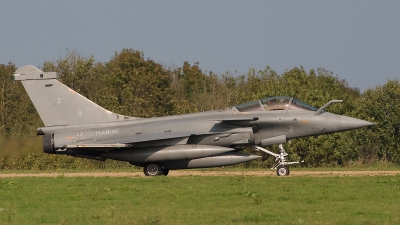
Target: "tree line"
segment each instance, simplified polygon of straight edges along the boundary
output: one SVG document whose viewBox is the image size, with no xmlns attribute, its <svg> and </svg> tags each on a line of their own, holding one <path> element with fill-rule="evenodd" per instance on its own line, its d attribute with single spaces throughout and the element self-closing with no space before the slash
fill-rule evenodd
<svg viewBox="0 0 400 225">
<path fill-rule="evenodd" d="M 94 56 L 86 58 L 75 52 L 69 52 L 65 57 L 54 62 L 45 61 L 40 69 L 44 71 L 54 71 L 61 74 L 60 81 L 106 109 L 120 114 L 138 117 L 151 117 L 172 115 L 204 111 L 223 108 L 246 102 L 273 96 L 291 96 L 314 106 L 319 107 L 333 99 L 343 99 L 344 103 L 331 105 L 327 110 L 333 113 L 350 116 L 376 123 L 375 126 L 352 131 L 293 140 L 285 146 L 292 159 L 305 159 L 305 166 L 344 166 L 354 163 L 371 163 L 382 161 L 400 163 L 400 157 L 397 144 L 399 140 L 397 126 L 400 122 L 400 105 L 396 103 L 400 98 L 400 85 L 398 80 L 389 80 L 383 85 L 368 89 L 361 93 L 359 89 L 350 87 L 346 81 L 336 76 L 330 71 L 320 68 L 307 71 L 302 67 L 296 67 L 279 74 L 267 66 L 264 70 L 258 71 L 250 68 L 246 74 L 233 74 L 229 72 L 218 74 L 201 70 L 198 63 L 183 62 L 181 67 L 168 67 L 144 57 L 143 52 L 131 49 L 124 49 L 113 55 L 110 61 L 104 63 L 96 62 Z M 0 64 L 0 136 L 5 140 L 12 137 L 35 137 L 37 128 L 43 126 L 42 122 L 21 83 L 12 79 L 16 66 L 11 62 L 7 64 Z M 263 155 L 267 161 L 250 162 L 248 166 L 263 167 L 272 163 L 273 158 Z M 45 157 L 35 150 L 36 158 Z M 1 152 L 16 151 L 8 147 Z M 270 149 L 277 151 L 277 146 L 269 146 Z M 251 148 L 245 151 L 252 152 Z"/>
</svg>

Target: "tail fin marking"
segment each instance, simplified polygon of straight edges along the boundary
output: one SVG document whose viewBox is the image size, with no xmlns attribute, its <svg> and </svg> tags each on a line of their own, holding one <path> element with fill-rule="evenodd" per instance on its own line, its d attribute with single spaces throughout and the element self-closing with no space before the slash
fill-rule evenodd
<svg viewBox="0 0 400 225">
<path fill-rule="evenodd" d="M 79 125 L 123 120 L 127 118 L 133 118 L 113 113 L 101 107 L 68 87 L 56 80 L 58 76 L 55 72 L 46 73 L 33 66 L 28 65 L 17 69 L 14 75 L 14 80 L 21 80 L 23 85 L 39 114 L 45 126 Z"/>
</svg>

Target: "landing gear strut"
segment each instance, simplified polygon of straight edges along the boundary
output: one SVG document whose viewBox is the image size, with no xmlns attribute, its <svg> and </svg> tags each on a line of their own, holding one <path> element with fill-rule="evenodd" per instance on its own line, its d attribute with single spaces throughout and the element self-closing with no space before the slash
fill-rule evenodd
<svg viewBox="0 0 400 225">
<path fill-rule="evenodd" d="M 285 176 L 289 175 L 290 171 L 288 166 L 286 165 L 297 164 L 298 164 L 305 161 L 287 162 L 286 163 L 286 158 L 288 155 L 285 151 L 282 144 L 279 144 L 279 148 L 280 152 L 281 153 L 277 154 L 261 147 L 259 146 L 254 146 L 255 148 L 255 150 L 262 151 L 275 157 L 277 159 L 274 161 L 278 162 L 270 169 L 272 169 L 276 170 L 277 175 L 280 176 Z"/>
</svg>

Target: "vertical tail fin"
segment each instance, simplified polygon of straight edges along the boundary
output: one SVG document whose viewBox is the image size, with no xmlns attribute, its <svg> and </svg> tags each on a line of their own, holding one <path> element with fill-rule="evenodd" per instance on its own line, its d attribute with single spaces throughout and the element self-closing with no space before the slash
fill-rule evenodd
<svg viewBox="0 0 400 225">
<path fill-rule="evenodd" d="M 20 80 L 39 114 L 45 126 L 54 126 L 90 124 L 113 121 L 120 121 L 126 119 L 130 119 L 133 117 L 128 117 L 111 112 L 101 107 L 73 90 L 56 80 L 59 77 L 57 73 L 53 72 L 44 72 L 31 65 L 27 65 L 17 69 L 14 75 L 14 80 Z"/>
</svg>

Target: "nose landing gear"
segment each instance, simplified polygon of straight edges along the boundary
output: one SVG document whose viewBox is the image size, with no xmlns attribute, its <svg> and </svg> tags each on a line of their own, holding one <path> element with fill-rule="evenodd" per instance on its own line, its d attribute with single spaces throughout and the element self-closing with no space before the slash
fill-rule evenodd
<svg viewBox="0 0 400 225">
<path fill-rule="evenodd" d="M 290 171 L 288 166 L 286 165 L 297 164 L 304 162 L 305 161 L 286 162 L 286 158 L 288 155 L 285 151 L 282 144 L 279 144 L 279 148 L 280 152 L 281 153 L 277 154 L 273 152 L 263 148 L 259 146 L 254 146 L 255 148 L 255 150 L 262 151 L 275 157 L 277 159 L 274 161 L 278 162 L 270 169 L 272 169 L 276 170 L 277 175 L 280 176 L 285 176 L 289 175 Z"/>
</svg>

